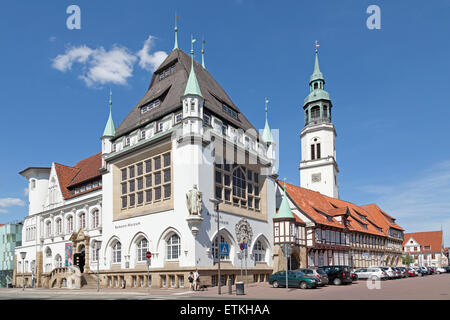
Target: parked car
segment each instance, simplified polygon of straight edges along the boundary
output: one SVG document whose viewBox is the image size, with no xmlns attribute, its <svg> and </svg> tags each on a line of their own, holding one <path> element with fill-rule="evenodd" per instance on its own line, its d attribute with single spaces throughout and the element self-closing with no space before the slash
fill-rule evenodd
<svg viewBox="0 0 450 320">
<path fill-rule="evenodd" d="M 429 269 L 431 273 L 432 274 L 436 273 L 436 267 L 432 267 L 434 266 L 430 267 L 429 268 Z"/>
<path fill-rule="evenodd" d="M 393 271 L 394 270 L 396 277 L 396 278 L 400 278 L 404 277 L 402 275 L 402 273 L 400 269 L 397 268 L 399 267 L 392 267 Z"/>
<path fill-rule="evenodd" d="M 358 280 L 358 276 L 353 272 L 352 273 L 351 271 L 350 276 L 352 280 L 353 281 L 351 282 L 356 281 Z"/>
<path fill-rule="evenodd" d="M 379 267 L 371 267 L 367 268 L 362 268 L 355 271 L 355 273 L 358 277 L 360 279 L 381 280 L 386 280 L 388 277 L 387 273 L 384 271 Z"/>
<path fill-rule="evenodd" d="M 397 267 L 395 268 L 401 272 L 401 277 L 404 278 L 408 277 L 408 275 L 407 271 L 405 267 Z"/>
<path fill-rule="evenodd" d="M 435 273 L 436 271 L 436 274 L 446 273 L 447 272 L 444 268 L 440 267 L 437 267 Z"/>
<path fill-rule="evenodd" d="M 311 276 L 319 280 L 318 285 L 319 286 L 323 286 L 328 285 L 329 281 L 328 276 L 322 269 L 312 268 L 305 268 L 304 269 L 300 269 L 296 270 L 299 271 L 308 276 Z"/>
<path fill-rule="evenodd" d="M 414 269 L 410 267 L 406 268 L 409 277 L 414 277 L 418 275 L 417 271 Z"/>
<path fill-rule="evenodd" d="M 433 274 L 433 269 L 432 271 L 431 267 L 425 267 L 425 268 L 427 271 L 429 275 Z"/>
<path fill-rule="evenodd" d="M 445 269 L 447 273 L 450 273 L 450 266 L 447 266 L 443 268 Z"/>
<path fill-rule="evenodd" d="M 393 267 L 381 267 L 381 268 L 385 273 L 386 271 L 386 273 L 388 277 L 388 279 L 393 279 L 397 278 L 397 274 L 396 273 L 392 268 Z"/>
<path fill-rule="evenodd" d="M 315 277 L 308 276 L 299 271 L 288 271 L 288 287 L 297 287 L 302 289 L 311 288 L 316 288 L 318 285 L 318 281 Z M 286 287 L 286 271 L 280 271 L 271 275 L 269 279 L 269 284 L 276 288 L 282 287 Z"/>
<path fill-rule="evenodd" d="M 420 272 L 421 270 L 422 275 L 428 275 L 430 274 L 427 268 L 423 266 L 421 266 L 420 268 L 419 266 Z"/>
<path fill-rule="evenodd" d="M 327 274 L 329 281 L 330 284 L 338 285 L 345 284 L 350 284 L 352 283 L 350 268 L 347 266 L 325 266 L 323 267 L 317 268 L 322 270 Z"/>
</svg>

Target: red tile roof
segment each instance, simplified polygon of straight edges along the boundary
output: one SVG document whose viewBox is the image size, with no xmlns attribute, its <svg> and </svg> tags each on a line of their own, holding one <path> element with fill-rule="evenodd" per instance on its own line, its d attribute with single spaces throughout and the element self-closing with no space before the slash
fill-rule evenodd
<svg viewBox="0 0 450 320">
<path fill-rule="evenodd" d="M 367 205 L 359 206 L 363 209 L 369 214 L 369 217 L 373 219 L 376 224 L 382 228 L 384 233 L 388 236 L 388 231 L 389 227 L 391 227 L 398 230 L 404 231 L 404 229 L 400 227 L 396 222 L 395 224 L 395 218 L 392 217 L 382 210 L 375 204 L 371 204 Z"/>
<path fill-rule="evenodd" d="M 78 194 L 74 195 L 71 194 L 69 188 L 75 185 L 80 184 L 87 181 L 92 179 L 101 177 L 99 170 L 101 167 L 101 152 L 94 155 L 79 162 L 72 167 L 66 166 L 55 162 L 55 167 L 59 182 L 60 186 L 64 199 L 68 199 L 95 190 L 102 188 L 100 187 L 94 188 Z"/>
<path fill-rule="evenodd" d="M 345 228 L 343 221 L 347 219 L 347 227 L 349 230 L 381 236 L 385 236 L 382 225 L 374 219 L 361 207 L 349 202 L 329 197 L 318 192 L 307 189 L 286 183 L 286 191 L 289 197 L 295 204 L 298 208 L 314 221 L 318 224 L 326 225 L 332 227 Z M 284 182 L 278 181 L 279 186 L 283 186 Z M 342 217 L 340 222 L 336 218 L 340 216 Z"/>
<path fill-rule="evenodd" d="M 404 237 L 403 246 L 412 238 L 420 244 L 421 248 L 420 247 L 421 252 L 441 252 L 443 243 L 443 231 L 431 231 L 429 232 L 406 233 L 405 233 Z M 425 246 L 430 246 L 430 249 L 424 249 Z"/>
</svg>

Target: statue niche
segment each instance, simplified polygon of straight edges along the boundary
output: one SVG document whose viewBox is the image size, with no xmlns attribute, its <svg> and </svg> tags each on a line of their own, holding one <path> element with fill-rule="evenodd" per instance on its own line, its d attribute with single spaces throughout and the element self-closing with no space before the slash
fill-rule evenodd
<svg viewBox="0 0 450 320">
<path fill-rule="evenodd" d="M 186 203 L 189 215 L 186 219 L 193 235 L 196 237 L 199 231 L 199 228 L 203 220 L 202 215 L 202 193 L 197 189 L 197 185 L 194 185 L 193 188 L 186 193 Z"/>
</svg>

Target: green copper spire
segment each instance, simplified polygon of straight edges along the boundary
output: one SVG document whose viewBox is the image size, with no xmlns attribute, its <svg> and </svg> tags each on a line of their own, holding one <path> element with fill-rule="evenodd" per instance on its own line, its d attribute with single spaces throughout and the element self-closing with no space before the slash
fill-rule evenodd
<svg viewBox="0 0 450 320">
<path fill-rule="evenodd" d="M 315 53 L 315 62 L 313 74 L 312 74 L 310 79 L 310 83 L 314 81 L 320 80 L 324 81 L 324 79 L 323 75 L 320 70 L 319 66 L 318 53 L 318 47 L 321 46 L 317 43 L 317 39 L 315 42 L 315 48 L 316 46 Z"/>
<path fill-rule="evenodd" d="M 284 193 L 283 197 L 278 213 L 275 214 L 274 218 L 294 218 L 294 216 L 289 205 L 289 202 L 286 195 L 286 190 L 285 181 L 284 184 Z"/>
<path fill-rule="evenodd" d="M 205 70 L 206 68 L 204 58 L 205 48 L 204 50 L 205 41 L 203 38 L 202 43 L 202 66 Z"/>
<path fill-rule="evenodd" d="M 262 137 L 264 142 L 267 143 L 274 143 L 273 138 L 268 122 L 268 118 L 267 114 L 268 110 L 268 105 L 269 101 L 266 97 L 265 102 L 265 107 L 266 119 L 265 126 Z"/>
<path fill-rule="evenodd" d="M 114 137 L 115 135 L 115 128 L 112 117 L 112 92 L 110 89 L 110 98 L 109 103 L 110 107 L 110 111 L 108 120 L 104 130 L 103 137 Z"/>
<path fill-rule="evenodd" d="M 174 50 L 177 49 L 178 49 L 178 45 L 177 32 L 178 32 L 177 21 L 179 17 L 177 16 L 175 16 L 175 29 L 174 27 L 175 35 L 175 39 Z"/>
<path fill-rule="evenodd" d="M 203 97 L 202 96 L 197 79 L 194 69 L 194 52 L 193 45 L 196 40 L 195 38 L 194 40 L 191 34 L 191 60 L 192 58 L 191 65 L 191 69 L 187 83 L 185 90 L 184 95 L 192 94 L 193 95 L 197 95 L 201 97 Z"/>
</svg>

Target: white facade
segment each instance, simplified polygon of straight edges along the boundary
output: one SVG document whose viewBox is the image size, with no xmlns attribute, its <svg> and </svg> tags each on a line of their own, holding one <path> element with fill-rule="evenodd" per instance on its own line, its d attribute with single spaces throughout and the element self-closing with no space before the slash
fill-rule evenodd
<svg viewBox="0 0 450 320">
<path fill-rule="evenodd" d="M 338 169 L 336 161 L 336 154 L 335 143 L 336 133 L 332 123 L 323 123 L 315 125 L 308 126 L 303 129 L 301 133 L 301 151 L 302 159 L 300 165 L 300 186 L 334 198 L 339 198 L 338 185 L 337 179 Z M 320 145 L 320 157 L 317 159 L 317 145 Z M 314 159 L 312 158 L 313 148 L 315 149 L 314 154 Z"/>
</svg>

